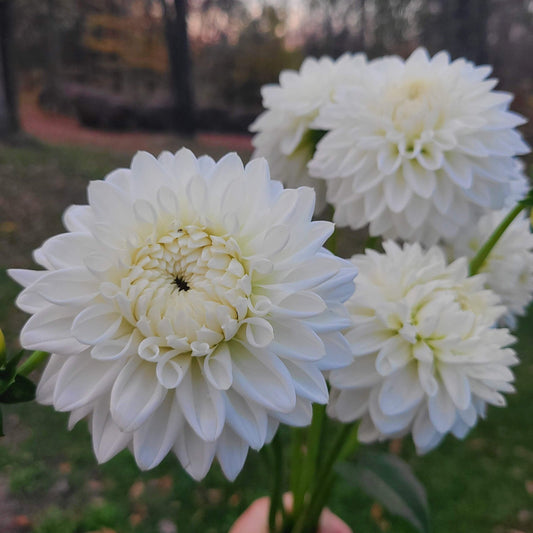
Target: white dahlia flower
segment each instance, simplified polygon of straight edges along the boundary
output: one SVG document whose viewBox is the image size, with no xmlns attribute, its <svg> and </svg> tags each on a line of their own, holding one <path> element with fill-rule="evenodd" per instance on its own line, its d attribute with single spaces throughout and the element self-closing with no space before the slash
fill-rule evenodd
<svg viewBox="0 0 533 533">
<path fill-rule="evenodd" d="M 354 296 L 346 303 L 354 323 L 346 334 L 355 356 L 354 362 L 347 368 L 329 373 L 332 387 L 328 414 L 346 423 L 360 418 L 359 439 L 366 442 L 412 433 L 418 452 L 424 452 L 436 446 L 449 431 L 461 439 L 476 422 L 478 416 L 484 416 L 487 403 L 502 406 L 505 402 L 501 392 L 511 392 L 513 377 L 509 367 L 517 362 L 515 352 L 507 346 L 515 340 L 507 330 L 494 328 L 493 324 L 503 311 L 495 294 L 483 288 L 483 276 L 467 277 L 467 264 L 464 258 L 447 266 L 442 249 L 434 247 L 425 253 L 418 244 L 400 246 L 388 240 L 384 245 L 385 255 L 369 250 L 363 255 L 356 255 L 351 260 L 359 270 Z"/>
<path fill-rule="evenodd" d="M 524 316 L 526 308 L 533 298 L 533 236 L 530 230 L 530 222 L 527 217 L 523 216 L 514 220 L 500 238 L 478 271 L 485 274 L 485 286 L 493 291 L 500 297 L 502 304 L 506 306 L 507 312 L 502 318 L 506 325 L 512 328 L 516 328 L 516 316 Z M 507 210 L 489 212 L 481 218 L 478 223 L 456 238 L 450 246 L 454 258 L 463 256 L 472 259 L 507 214 Z"/>
<path fill-rule="evenodd" d="M 334 93 L 342 84 L 356 84 L 362 69 L 366 63 L 366 57 L 362 54 L 353 55 L 345 54 L 336 60 L 326 57 L 305 59 L 299 71 L 286 70 L 281 72 L 278 84 L 267 85 L 262 88 L 263 104 L 266 109 L 254 122 L 250 127 L 251 132 L 257 132 L 252 141 L 255 148 L 254 157 L 265 157 L 269 162 L 272 178 L 280 180 L 287 186 L 293 187 L 307 185 L 315 188 L 317 195 L 316 212 L 320 212 L 325 206 L 326 187 L 324 181 L 308 177 L 307 164 L 312 156 L 316 141 L 309 130 L 311 122 L 316 118 L 321 108 L 332 101 Z"/>
<path fill-rule="evenodd" d="M 171 449 L 191 476 L 199 480 L 207 473 L 215 455 L 227 477 L 233 479 L 243 466 L 249 446 L 257 450 L 272 436 L 279 422 L 304 426 L 311 420 L 311 402 L 327 403 L 329 393 L 321 371 L 348 364 L 353 357 L 341 332 L 351 322 L 342 303 L 353 293 L 354 266 L 321 248 L 334 227 L 328 222 L 311 222 L 315 197 L 312 189 L 284 190 L 279 182 L 271 181 L 265 160 L 252 160 L 244 169 L 239 157 L 232 153 L 216 163 L 208 157 L 198 159 L 185 148 L 174 155 L 164 151 L 158 160 L 146 153 L 137 153 L 130 168 L 113 171 L 102 181 L 91 182 L 88 189 L 89 205 L 69 207 L 63 218 L 68 232 L 48 239 L 33 257 L 47 270 L 10 270 L 11 276 L 25 287 L 17 301 L 20 308 L 33 314 L 20 333 L 23 347 L 53 353 L 36 392 L 38 401 L 71 413 L 71 425 L 88 416 L 95 454 L 101 463 L 128 446 L 142 470 L 155 467 Z"/>
<path fill-rule="evenodd" d="M 510 184 L 510 190 L 509 194 L 504 201 L 503 207 L 509 210 L 514 207 L 517 203 L 525 198 L 531 187 L 530 181 L 529 180 L 525 173 L 525 164 L 521 159 L 515 158 L 514 171 L 510 176 L 511 179 Z"/>
<path fill-rule="evenodd" d="M 318 143 L 316 153 L 309 165 L 310 175 L 328 179 L 328 200 L 336 209 L 335 222 L 357 229 L 370 223 L 370 234 L 434 244 L 440 237 L 453 238 L 459 230 L 476 220 L 480 209 L 499 209 L 510 192 L 515 175 L 514 155 L 527 153 L 529 148 L 514 128 L 525 122 L 521 116 L 509 111 L 510 94 L 492 90 L 498 81 L 487 78 L 491 71 L 490 67 L 478 67 L 462 59 L 451 62 L 447 53 L 442 52 L 431 58 L 424 49 L 418 49 L 405 62 L 397 57 L 386 57 L 368 64 L 358 84 L 341 87 L 336 93 L 334 102 L 323 107 L 311 127 L 329 131 Z"/>
</svg>

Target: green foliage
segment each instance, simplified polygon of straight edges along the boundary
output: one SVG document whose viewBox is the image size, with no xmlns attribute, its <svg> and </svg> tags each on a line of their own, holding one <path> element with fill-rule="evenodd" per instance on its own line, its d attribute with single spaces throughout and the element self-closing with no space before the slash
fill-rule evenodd
<svg viewBox="0 0 533 533">
<path fill-rule="evenodd" d="M 35 397 L 36 386 L 32 381 L 25 377 L 20 375 L 16 375 L 12 383 L 0 396 L 0 403 L 18 403 L 32 401 Z"/>
<path fill-rule="evenodd" d="M 36 386 L 32 381 L 25 377 L 17 374 L 17 366 L 24 352 L 21 351 L 10 358 L 5 358 L 0 364 L 0 404 L 11 404 L 32 401 L 35 397 Z M 0 436 L 4 436 L 2 417 L 0 411 Z"/>
<path fill-rule="evenodd" d="M 59 508 L 54 506 L 47 509 L 33 533 L 75 533 L 77 528 L 75 520 Z"/>
<path fill-rule="evenodd" d="M 49 488 L 51 480 L 55 480 L 55 476 L 51 476 L 45 462 L 41 460 L 36 460 L 27 454 L 22 456 L 27 458 L 26 462 L 20 461 L 20 457 L 15 460 L 15 467 L 11 470 L 9 482 L 10 491 L 14 494 L 17 494 L 25 496 L 36 495 Z"/>
<path fill-rule="evenodd" d="M 408 464 L 395 455 L 373 452 L 367 452 L 360 455 L 357 462 L 353 464 L 340 464 L 337 470 L 350 484 L 361 489 L 369 495 L 380 502 L 392 513 L 407 519 L 420 533 L 428 533 L 430 529 L 429 510 L 424 487 L 414 475 Z"/>
</svg>

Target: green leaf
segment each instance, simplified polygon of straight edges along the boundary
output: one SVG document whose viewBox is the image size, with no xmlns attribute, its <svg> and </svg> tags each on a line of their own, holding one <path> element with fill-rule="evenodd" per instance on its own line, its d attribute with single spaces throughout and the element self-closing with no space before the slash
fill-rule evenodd
<svg viewBox="0 0 533 533">
<path fill-rule="evenodd" d="M 18 364 L 24 353 L 24 350 L 22 350 L 10 358 L 5 366 L 6 370 L 13 373 L 13 376 L 16 372 L 16 368 Z"/>
<path fill-rule="evenodd" d="M 3 421 L 2 412 L 0 408 L 0 437 L 6 436 L 5 435 L 3 431 Z"/>
<path fill-rule="evenodd" d="M 0 403 L 18 403 L 32 401 L 35 397 L 36 386 L 32 381 L 25 377 L 20 375 L 16 375 L 10 387 L 0 395 Z"/>
<path fill-rule="evenodd" d="M 384 453 L 370 452 L 364 452 L 356 464 L 350 463 L 342 463 L 337 466 L 337 471 L 351 484 L 358 487 L 371 497 L 379 501 L 390 512 L 406 519 L 421 533 L 430 533 L 430 520 L 426 494 L 423 486 L 414 475 L 409 466 L 396 456 Z"/>
</svg>

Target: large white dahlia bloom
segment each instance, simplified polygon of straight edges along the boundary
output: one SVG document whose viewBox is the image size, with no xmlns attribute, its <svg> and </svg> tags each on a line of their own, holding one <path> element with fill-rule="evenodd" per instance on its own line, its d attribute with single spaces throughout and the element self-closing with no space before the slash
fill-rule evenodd
<svg viewBox="0 0 533 533">
<path fill-rule="evenodd" d="M 320 212 L 325 206 L 326 187 L 324 181 L 309 177 L 307 165 L 312 157 L 316 141 L 310 131 L 310 125 L 317 116 L 321 108 L 332 101 L 336 90 L 344 84 L 356 84 L 367 59 L 363 54 L 352 55 L 345 54 L 335 61 L 328 57 L 305 59 L 299 71 L 287 70 L 281 72 L 278 84 L 265 85 L 262 89 L 263 105 L 266 109 L 254 122 L 250 127 L 251 132 L 257 132 L 252 141 L 255 148 L 254 157 L 262 156 L 268 160 L 273 179 L 281 180 L 285 185 L 292 187 L 307 185 L 315 188 L 317 195 L 316 212 Z"/>
<path fill-rule="evenodd" d="M 130 168 L 114 171 L 103 180 L 89 183 L 87 206 L 71 206 L 63 216 L 68 232 L 48 239 L 33 257 L 45 270 L 10 270 L 11 276 L 26 287 L 17 300 L 19 308 L 33 314 L 20 333 L 23 346 L 53 353 L 37 389 L 37 401 L 71 413 L 71 424 L 88 416 L 96 458 L 102 462 L 129 446 L 143 470 L 155 466 L 172 449 L 185 469 L 196 479 L 204 477 L 216 455 L 226 476 L 233 479 L 242 468 L 249 447 L 257 449 L 273 436 L 279 421 L 296 426 L 310 423 L 312 402 L 326 403 L 329 395 L 322 372 L 351 362 L 350 348 L 340 331 L 351 323 L 342 303 L 353 293 L 354 266 L 321 248 L 333 229 L 331 223 L 311 221 L 315 194 L 308 188 L 283 190 L 281 183 L 270 180 L 267 163 L 259 158 L 244 168 L 238 156 L 232 153 L 216 163 L 208 157 L 198 159 L 184 148 L 175 155 L 165 152 L 157 159 L 146 153 L 137 153 Z"/>
<path fill-rule="evenodd" d="M 370 250 L 363 255 L 355 255 L 352 260 L 359 270 L 355 293 L 347 303 L 354 325 L 346 334 L 355 356 L 354 362 L 346 369 L 331 371 L 330 378 L 332 389 L 328 413 L 344 422 L 360 419 L 359 439 L 366 442 L 412 433 L 418 452 L 424 452 L 436 446 L 449 431 L 462 438 L 485 412 L 486 404 L 504 405 L 503 392 L 511 392 L 513 377 L 509 367 L 517 362 L 515 352 L 507 346 L 515 340 L 506 329 L 497 329 L 492 326 L 504 309 L 493 292 L 483 288 L 483 276 L 467 277 L 467 264 L 464 258 L 447 266 L 442 249 L 434 247 L 425 253 L 418 244 L 400 246 L 387 240 L 384 255 Z"/>
<path fill-rule="evenodd" d="M 480 272 L 485 273 L 485 286 L 495 292 L 501 299 L 502 304 L 506 306 L 507 311 L 503 318 L 504 322 L 511 328 L 516 327 L 516 316 L 524 316 L 526 308 L 533 298 L 533 235 L 530 229 L 530 220 L 523 216 L 514 220 L 500 238 L 480 268 Z M 478 223 L 456 238 L 450 245 L 454 257 L 464 256 L 472 259 L 507 214 L 507 210 L 489 212 L 479 219 Z"/>
<path fill-rule="evenodd" d="M 447 53 L 442 52 L 430 58 L 424 49 L 418 49 L 405 61 L 397 57 L 386 57 L 368 64 L 358 84 L 340 87 L 335 96 L 335 101 L 323 107 L 311 127 L 329 131 L 318 143 L 316 153 L 309 165 L 310 175 L 328 179 L 328 200 L 336 209 L 335 220 L 338 224 L 358 228 L 370 223 L 370 234 L 434 244 L 440 237 L 453 238 L 459 230 L 476 220 L 480 209 L 500 209 L 512 188 L 512 182 L 518 177 L 513 156 L 529 152 L 529 148 L 514 128 L 525 121 L 522 117 L 508 110 L 512 95 L 492 90 L 498 81 L 487 78 L 491 71 L 490 67 L 478 67 L 462 59 L 451 62 Z"/>
</svg>

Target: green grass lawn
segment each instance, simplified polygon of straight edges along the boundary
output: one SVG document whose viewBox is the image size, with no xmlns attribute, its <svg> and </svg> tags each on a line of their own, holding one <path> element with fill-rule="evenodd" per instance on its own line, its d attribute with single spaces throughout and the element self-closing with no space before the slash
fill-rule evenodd
<svg viewBox="0 0 533 533">
<path fill-rule="evenodd" d="M 217 465 L 202 483 L 196 483 L 187 476 L 173 457 L 168 457 L 157 469 L 141 473 L 127 450 L 103 466 L 94 460 L 86 424 L 81 421 L 70 433 L 67 429 L 67 415 L 33 403 L 6 408 L 4 415 L 7 436 L 0 441 L 0 532 L 3 512 L 30 517 L 31 527 L 12 531 L 32 531 L 41 533 L 110 532 L 157 533 L 164 530 L 166 520 L 176 523 L 179 533 L 225 532 L 238 515 L 254 498 L 267 493 L 269 484 L 268 471 L 258 453 L 251 452 L 244 470 L 233 484 L 227 483 Z M 533 334 L 532 313 L 521 321 L 517 349 L 523 361 L 516 369 L 518 394 L 509 397 L 508 408 L 490 408 L 488 417 L 462 442 L 450 437 L 438 449 L 426 456 L 418 457 L 406 438 L 400 453 L 412 466 L 427 488 L 434 533 L 533 533 Z M 12 266 L 31 266 L 31 251 L 45 238 L 61 231 L 60 214 L 69 203 L 83 202 L 87 180 L 103 177 L 111 168 L 129 163 L 127 156 L 79 148 L 34 147 L 0 148 L 0 323 L 11 347 L 15 347 L 17 332 L 26 317 L 12 306 L 19 288 L 5 275 L 5 268 Z M 338 482 L 330 506 L 358 533 L 376 533 L 382 531 L 408 533 L 414 530 L 401 519 L 392 517 L 343 482 Z"/>
</svg>

